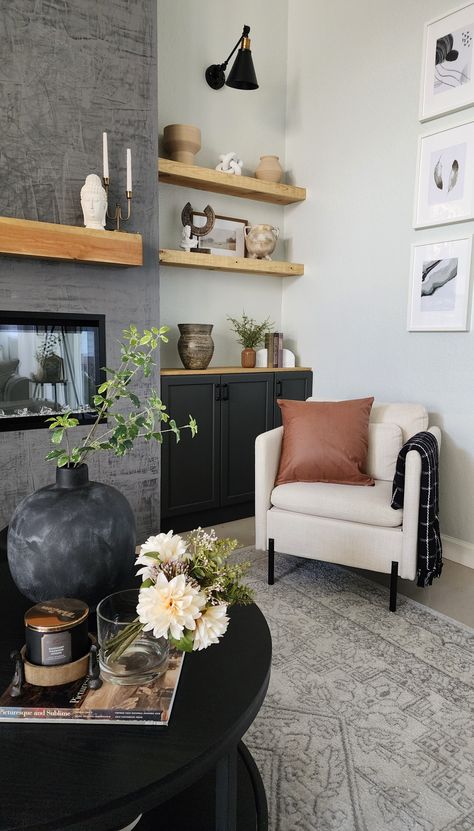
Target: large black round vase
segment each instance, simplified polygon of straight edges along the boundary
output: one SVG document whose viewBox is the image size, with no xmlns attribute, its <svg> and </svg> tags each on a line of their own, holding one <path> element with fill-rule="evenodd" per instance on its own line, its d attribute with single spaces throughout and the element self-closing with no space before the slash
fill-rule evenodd
<svg viewBox="0 0 474 831">
<path fill-rule="evenodd" d="M 35 602 L 61 597 L 73 597 L 84 600 L 92 607 L 103 597 L 117 589 L 132 572 L 135 544 L 135 519 L 131 508 L 125 497 L 113 487 L 89 480 L 87 465 L 83 464 L 76 468 L 57 468 L 56 485 L 44 487 L 21 501 L 11 519 L 8 535 L 8 560 L 12 577 L 22 594 Z"/>
</svg>

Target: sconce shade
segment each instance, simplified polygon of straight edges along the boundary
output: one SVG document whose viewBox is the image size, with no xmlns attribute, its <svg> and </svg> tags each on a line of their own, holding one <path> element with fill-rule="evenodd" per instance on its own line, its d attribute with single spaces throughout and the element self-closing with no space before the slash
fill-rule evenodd
<svg viewBox="0 0 474 831">
<path fill-rule="evenodd" d="M 247 90 L 257 89 L 259 86 L 257 80 L 253 62 L 251 50 L 248 48 L 240 48 L 237 55 L 226 82 L 227 86 L 238 89 Z"/>
<path fill-rule="evenodd" d="M 242 34 L 228 57 L 223 63 L 210 65 L 205 72 L 206 81 L 210 87 L 216 90 L 220 89 L 225 85 L 238 89 L 246 90 L 257 89 L 258 85 L 251 52 L 250 47 L 251 42 L 248 36 L 250 32 L 250 26 L 244 25 Z M 229 61 L 235 53 L 237 49 L 239 49 L 227 81 L 225 79 L 225 74 Z"/>
</svg>

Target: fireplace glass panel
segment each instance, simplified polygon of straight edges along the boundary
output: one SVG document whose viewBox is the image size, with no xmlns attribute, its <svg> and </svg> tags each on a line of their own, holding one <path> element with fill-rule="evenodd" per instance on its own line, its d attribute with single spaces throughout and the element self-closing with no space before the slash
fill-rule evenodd
<svg viewBox="0 0 474 831">
<path fill-rule="evenodd" d="M 71 411 L 85 421 L 90 421 L 94 414 L 93 397 L 101 380 L 101 367 L 106 362 L 103 347 L 104 323 L 102 317 L 49 315 L 20 315 L 0 313 L 0 429 L 7 429 L 13 422 L 19 428 L 30 426 L 39 427 L 50 415 Z"/>
</svg>

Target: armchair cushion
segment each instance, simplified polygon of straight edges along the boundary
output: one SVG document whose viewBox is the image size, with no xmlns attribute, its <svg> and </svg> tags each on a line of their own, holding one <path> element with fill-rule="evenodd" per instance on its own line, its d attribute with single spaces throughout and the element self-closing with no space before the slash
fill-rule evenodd
<svg viewBox="0 0 474 831">
<path fill-rule="evenodd" d="M 368 450 L 366 472 L 373 478 L 392 482 L 395 473 L 397 458 L 403 444 L 403 433 L 401 427 L 394 423 L 369 423 L 369 433 Z"/>
<path fill-rule="evenodd" d="M 311 483 L 299 482 L 281 485 L 274 488 L 271 495 L 271 504 L 276 508 L 300 514 L 305 514 L 376 526 L 391 527 L 402 526 L 403 512 L 390 507 L 392 488 L 392 482 L 376 481 L 374 487 L 366 488 L 355 486 L 326 483 Z"/>
<path fill-rule="evenodd" d="M 307 402 L 292 400 L 279 400 L 284 429 L 282 449 L 276 485 L 293 482 L 323 482 L 350 485 L 373 485 L 373 479 L 364 472 L 367 460 L 369 416 L 373 402 L 372 398 L 333 402 Z"/>
</svg>

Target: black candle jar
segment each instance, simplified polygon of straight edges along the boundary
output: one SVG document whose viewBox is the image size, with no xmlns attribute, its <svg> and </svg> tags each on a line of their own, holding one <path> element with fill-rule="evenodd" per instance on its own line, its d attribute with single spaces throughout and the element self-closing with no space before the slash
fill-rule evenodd
<svg viewBox="0 0 474 831">
<path fill-rule="evenodd" d="M 31 663 L 44 666 L 51 666 L 69 663 L 77 660 L 88 653 L 90 645 L 88 637 L 88 620 L 89 608 L 84 602 L 70 598 L 60 598 L 55 600 L 39 602 L 25 613 L 26 657 Z"/>
</svg>

